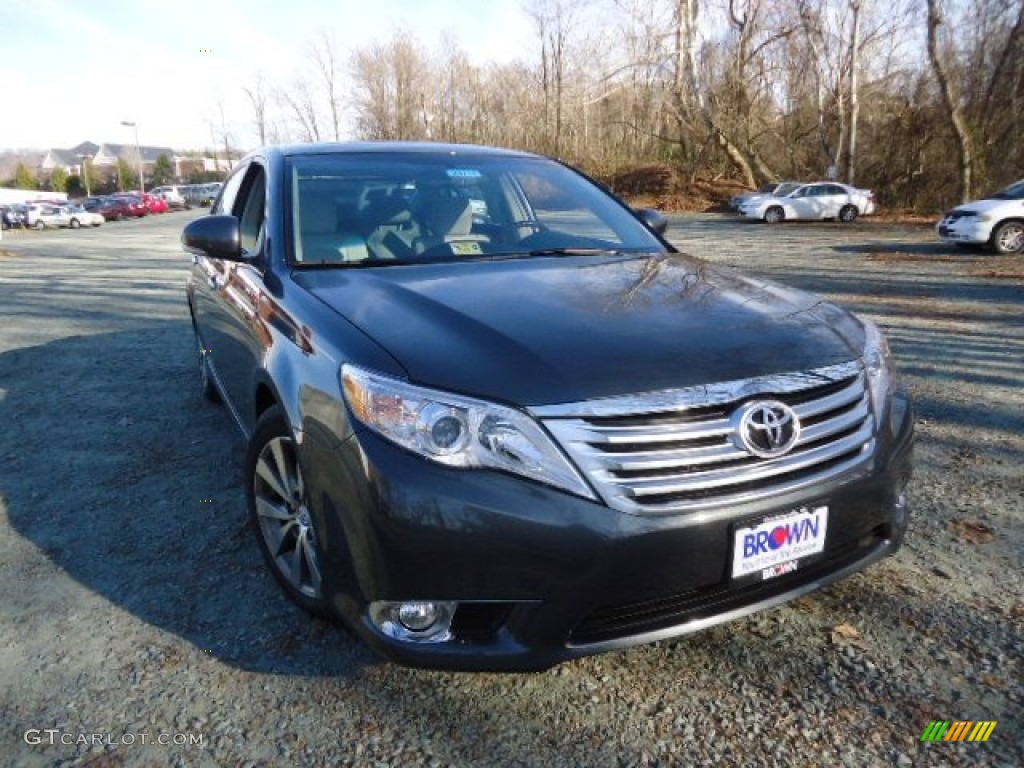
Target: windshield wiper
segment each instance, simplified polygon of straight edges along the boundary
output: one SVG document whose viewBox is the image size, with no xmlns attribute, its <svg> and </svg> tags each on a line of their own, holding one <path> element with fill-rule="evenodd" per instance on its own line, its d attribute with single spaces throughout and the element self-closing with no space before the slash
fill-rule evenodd
<svg viewBox="0 0 1024 768">
<path fill-rule="evenodd" d="M 559 248 L 550 248 L 531 250 L 526 254 L 531 257 L 560 256 L 591 255 L 621 255 L 624 251 L 608 248 L 561 247 Z"/>
</svg>

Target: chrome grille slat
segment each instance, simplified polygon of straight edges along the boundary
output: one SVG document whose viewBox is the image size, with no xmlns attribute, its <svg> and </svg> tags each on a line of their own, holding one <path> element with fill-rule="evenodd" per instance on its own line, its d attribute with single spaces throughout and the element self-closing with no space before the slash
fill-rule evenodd
<svg viewBox="0 0 1024 768">
<path fill-rule="evenodd" d="M 868 399 L 865 395 L 853 409 L 821 422 L 803 428 L 800 438 L 796 445 L 797 449 L 802 445 L 833 435 L 850 428 L 866 420 L 869 415 Z"/>
<path fill-rule="evenodd" d="M 738 491 L 725 496 L 687 500 L 652 501 L 646 499 L 642 504 L 622 494 L 612 506 L 623 511 L 635 514 L 648 514 L 701 513 L 713 516 L 712 510 L 720 510 L 719 514 L 728 513 L 729 507 L 743 503 L 758 500 L 774 494 L 769 491 L 759 488 L 751 491 Z M 874 450 L 874 441 L 870 441 L 858 455 L 848 460 L 835 464 L 820 472 L 802 475 L 797 479 L 786 481 L 784 492 L 792 492 L 802 490 L 837 478 L 854 479 L 861 476 L 865 470 L 866 461 Z"/>
<path fill-rule="evenodd" d="M 865 374 L 859 360 L 817 370 L 590 402 L 536 408 L 535 413 L 580 467 L 605 501 L 614 508 L 637 514 L 657 514 L 710 509 L 800 489 L 834 478 L 852 477 L 865 467 L 873 452 L 875 426 Z M 790 405 L 802 424 L 799 436 L 790 452 L 775 458 L 759 458 L 746 450 L 737 435 L 739 410 L 753 400 L 779 400 Z"/>
<path fill-rule="evenodd" d="M 580 443 L 578 450 L 580 454 L 590 457 L 602 467 L 631 471 L 665 468 L 682 464 L 691 465 L 733 461 L 751 458 L 750 454 L 725 438 L 721 444 L 692 448 L 651 449 L 642 451 L 624 451 L 606 450 Z M 800 447 L 852 428 L 863 422 L 868 415 L 868 401 L 865 395 L 853 410 L 838 415 L 826 420 L 804 428 L 794 448 L 794 452 L 799 451 Z"/>
<path fill-rule="evenodd" d="M 690 465 L 729 461 L 751 458 L 747 452 L 737 448 L 730 442 L 724 442 L 720 445 L 696 448 L 655 450 L 640 452 L 626 452 L 622 453 L 606 452 L 589 447 L 581 450 L 581 454 L 585 454 L 604 467 L 631 471 L 647 469 L 656 469 L 686 464 Z"/>
<path fill-rule="evenodd" d="M 729 419 L 716 419 L 711 421 L 684 425 L 679 424 L 642 426 L 603 426 L 596 430 L 581 420 L 566 421 L 559 426 L 561 436 L 568 441 L 587 443 L 622 444 L 645 443 L 691 440 L 728 435 L 735 429 Z"/>
<path fill-rule="evenodd" d="M 805 451 L 795 451 L 777 459 L 762 460 L 754 466 L 739 471 L 735 468 L 696 471 L 646 480 L 638 480 L 634 478 L 619 478 L 608 472 L 601 476 L 605 482 L 626 487 L 631 495 L 638 497 L 716 488 L 761 480 L 812 466 L 837 455 L 842 455 L 856 449 L 871 437 L 872 425 L 868 422 L 856 432 L 839 441 Z"/>
<path fill-rule="evenodd" d="M 794 410 L 802 420 L 845 406 L 863 397 L 865 391 L 863 381 L 863 374 L 847 387 L 832 395 L 806 403 L 794 405 Z"/>
</svg>

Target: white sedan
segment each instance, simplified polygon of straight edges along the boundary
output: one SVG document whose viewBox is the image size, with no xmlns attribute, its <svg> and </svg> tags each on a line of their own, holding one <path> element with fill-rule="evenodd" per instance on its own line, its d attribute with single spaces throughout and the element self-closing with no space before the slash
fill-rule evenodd
<svg viewBox="0 0 1024 768">
<path fill-rule="evenodd" d="M 102 214 L 88 211 L 80 204 L 73 204 L 64 207 L 64 211 L 68 217 L 68 225 L 72 228 L 77 228 L 80 226 L 90 226 L 97 227 L 105 223 L 106 219 Z"/>
<path fill-rule="evenodd" d="M 833 182 L 818 182 L 799 186 L 787 194 L 780 196 L 771 195 L 754 198 L 741 204 L 738 210 L 741 215 L 774 224 L 788 219 L 801 220 L 837 219 L 844 222 L 853 222 L 858 216 L 872 214 L 876 210 L 872 191 Z"/>
</svg>

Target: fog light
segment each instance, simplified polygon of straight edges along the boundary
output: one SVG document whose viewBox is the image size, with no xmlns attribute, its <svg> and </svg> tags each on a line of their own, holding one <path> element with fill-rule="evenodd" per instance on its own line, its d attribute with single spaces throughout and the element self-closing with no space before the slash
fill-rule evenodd
<svg viewBox="0 0 1024 768">
<path fill-rule="evenodd" d="M 440 613 L 437 604 L 429 602 L 414 602 L 410 603 L 402 603 L 398 609 L 398 619 L 403 626 L 414 632 L 422 632 L 428 630 L 437 622 Z"/>
<path fill-rule="evenodd" d="M 370 604 L 369 616 L 374 625 L 388 636 L 401 641 L 435 643 L 450 640 L 452 636 L 450 630 L 457 603 L 442 601 L 412 601 L 402 602 L 380 601 Z"/>
</svg>

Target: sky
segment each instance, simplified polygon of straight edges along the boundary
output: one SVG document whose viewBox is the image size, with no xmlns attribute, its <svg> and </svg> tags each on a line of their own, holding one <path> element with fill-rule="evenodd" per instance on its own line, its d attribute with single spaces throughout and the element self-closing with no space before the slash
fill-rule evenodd
<svg viewBox="0 0 1024 768">
<path fill-rule="evenodd" d="M 0 30 L 0 150 L 66 148 L 87 140 L 97 143 L 135 143 L 135 129 L 121 125 L 122 121 L 136 122 L 140 144 L 178 149 L 199 149 L 212 144 L 210 123 L 219 121 L 219 104 L 223 104 L 228 127 L 238 143 L 246 148 L 257 144 L 243 87 L 254 83 L 259 72 L 267 83 L 288 82 L 308 64 L 308 46 L 324 32 L 333 38 L 341 60 L 346 62 L 353 50 L 388 40 L 399 30 L 408 30 L 427 46 L 438 47 L 445 36 L 452 37 L 474 62 L 528 60 L 534 55 L 535 34 L 519 0 L 171 0 L 33 0 L 29 2 L 3 0 Z"/>
</svg>

